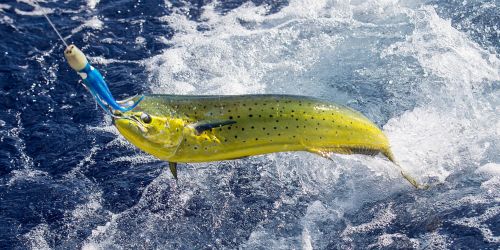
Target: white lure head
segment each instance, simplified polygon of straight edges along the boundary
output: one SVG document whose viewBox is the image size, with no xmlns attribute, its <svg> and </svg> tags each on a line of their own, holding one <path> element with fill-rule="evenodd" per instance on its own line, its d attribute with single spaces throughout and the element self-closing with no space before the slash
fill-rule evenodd
<svg viewBox="0 0 500 250">
<path fill-rule="evenodd" d="M 88 62 L 88 61 L 82 51 L 78 49 L 75 45 L 72 44 L 67 47 L 64 52 L 64 55 L 68 62 L 71 68 L 78 72 L 84 69 Z"/>
</svg>

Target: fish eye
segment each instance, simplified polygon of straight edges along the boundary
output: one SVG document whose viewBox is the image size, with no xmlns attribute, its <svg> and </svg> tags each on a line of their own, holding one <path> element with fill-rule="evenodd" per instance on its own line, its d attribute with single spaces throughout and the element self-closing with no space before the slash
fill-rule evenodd
<svg viewBox="0 0 500 250">
<path fill-rule="evenodd" d="M 146 113 L 142 113 L 140 117 L 143 122 L 147 124 L 151 123 L 152 119 L 151 116 Z"/>
</svg>

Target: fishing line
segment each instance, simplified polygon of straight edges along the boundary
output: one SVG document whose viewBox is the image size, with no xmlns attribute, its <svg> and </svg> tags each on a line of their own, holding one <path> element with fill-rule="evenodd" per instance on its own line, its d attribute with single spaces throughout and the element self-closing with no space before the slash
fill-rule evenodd
<svg viewBox="0 0 500 250">
<path fill-rule="evenodd" d="M 64 44 L 67 48 L 68 46 L 68 45 L 55 26 L 50 19 L 45 13 L 36 0 L 32 0 L 34 1 L 32 2 L 40 8 L 43 15 L 46 19 L 53 29 L 57 34 L 60 39 Z"/>
</svg>

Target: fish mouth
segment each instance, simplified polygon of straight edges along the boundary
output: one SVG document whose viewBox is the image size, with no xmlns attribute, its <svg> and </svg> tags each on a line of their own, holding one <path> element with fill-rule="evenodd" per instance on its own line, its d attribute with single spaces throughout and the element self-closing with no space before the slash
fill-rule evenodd
<svg viewBox="0 0 500 250">
<path fill-rule="evenodd" d="M 133 116 L 125 116 L 120 114 L 118 115 L 114 115 L 112 118 L 112 123 L 115 127 L 130 130 L 137 130 L 137 133 L 146 133 L 149 131 L 148 130 L 142 122 L 137 117 Z"/>
</svg>

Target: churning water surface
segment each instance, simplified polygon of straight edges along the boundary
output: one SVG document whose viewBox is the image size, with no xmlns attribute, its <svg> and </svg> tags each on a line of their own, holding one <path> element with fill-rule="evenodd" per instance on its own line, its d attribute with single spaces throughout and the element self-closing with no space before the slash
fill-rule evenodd
<svg viewBox="0 0 500 250">
<path fill-rule="evenodd" d="M 371 249 L 386 248 L 447 249 L 498 249 L 500 245 L 500 110 L 500 8 L 495 0 L 462 1 L 448 0 L 422 1 L 399 0 L 187 1 L 40 1 L 40 7 L 26 0 L 0 2 L 0 242 L 0 248 L 50 248 L 119 249 L 123 248 L 208 249 Z M 141 93 L 195 94 L 242 94 L 271 93 L 308 95 L 342 103 L 360 111 L 378 124 L 388 136 L 397 160 L 421 181 L 433 184 L 429 190 L 414 190 L 388 160 L 357 155 L 334 156 L 332 161 L 305 152 L 281 153 L 223 162 L 179 165 L 179 182 L 173 180 L 165 164 L 139 151 L 124 140 L 78 82 L 78 78 L 62 58 L 63 46 L 41 14 L 48 13 L 67 40 L 81 47 L 93 63 L 105 75 L 113 93 L 119 98 Z"/>
</svg>

